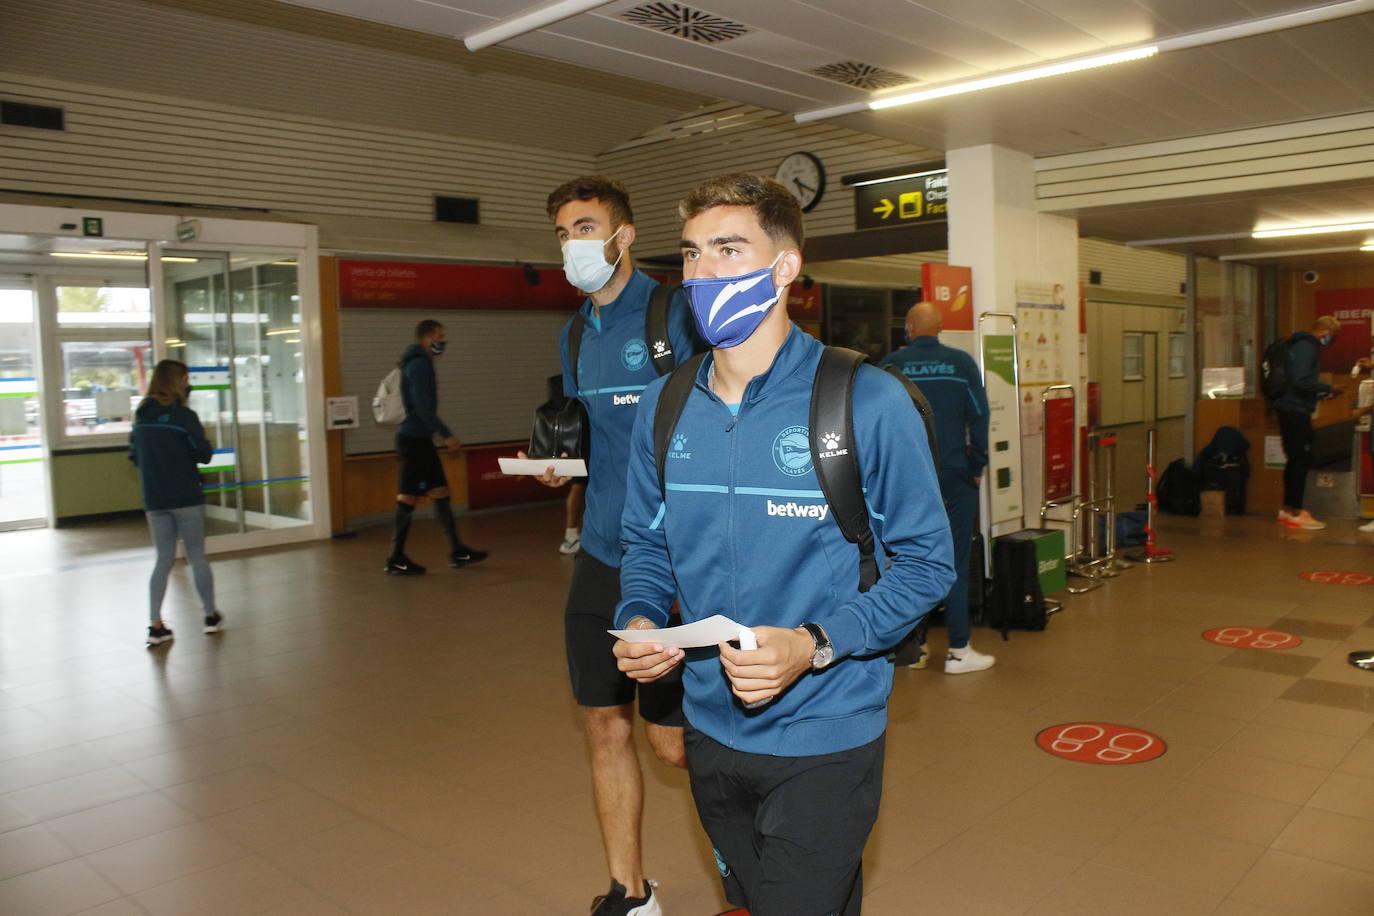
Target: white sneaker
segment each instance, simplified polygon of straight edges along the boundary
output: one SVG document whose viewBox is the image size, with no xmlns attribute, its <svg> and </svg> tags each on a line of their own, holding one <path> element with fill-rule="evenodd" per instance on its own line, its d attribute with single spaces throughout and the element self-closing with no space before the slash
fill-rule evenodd
<svg viewBox="0 0 1374 916">
<path fill-rule="evenodd" d="M 1307 510 L 1303 510 L 1293 517 L 1293 523 L 1299 528 L 1305 530 L 1322 530 L 1326 528 L 1326 524 L 1316 519 L 1307 511 Z"/>
<path fill-rule="evenodd" d="M 1374 521 L 1370 521 L 1365 524 L 1358 527 L 1357 531 L 1368 533 L 1374 533 Z"/>
<path fill-rule="evenodd" d="M 1281 508 L 1277 511 L 1276 521 L 1281 524 L 1287 527 L 1296 528 L 1300 527 L 1297 516 L 1288 512 Z"/>
<path fill-rule="evenodd" d="M 927 666 L 930 659 L 930 654 L 927 643 L 922 643 L 919 647 L 919 655 L 917 659 L 906 666 L 917 670 L 924 670 Z"/>
<path fill-rule="evenodd" d="M 579 552 L 580 548 L 580 538 L 574 537 L 562 542 L 558 549 L 559 553 L 563 555 L 573 555 Z"/>
<path fill-rule="evenodd" d="M 973 649 L 971 645 L 959 650 L 951 649 L 947 650 L 944 670 L 946 674 L 958 674 L 969 673 L 984 670 L 993 666 L 996 661 L 995 656 L 984 654 Z"/>
</svg>

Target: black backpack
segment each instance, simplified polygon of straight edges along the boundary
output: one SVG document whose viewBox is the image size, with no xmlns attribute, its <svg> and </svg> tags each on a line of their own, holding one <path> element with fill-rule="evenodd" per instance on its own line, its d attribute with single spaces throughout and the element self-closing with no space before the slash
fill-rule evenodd
<svg viewBox="0 0 1374 916">
<path fill-rule="evenodd" d="M 993 583 L 986 617 L 988 625 L 1001 630 L 1004 641 L 1010 628 L 1041 632 L 1047 627 L 1048 613 L 1040 582 L 1035 540 L 1013 534 L 995 539 L 993 553 Z"/>
<path fill-rule="evenodd" d="M 1158 507 L 1162 512 L 1179 515 L 1198 516 L 1201 510 L 1200 482 L 1197 474 L 1187 466 L 1186 462 L 1180 458 L 1171 462 L 1157 481 L 1155 493 Z"/>
<path fill-rule="evenodd" d="M 1246 509 L 1246 493 L 1250 470 L 1248 451 L 1250 444 L 1236 427 L 1224 426 L 1218 429 L 1210 443 L 1199 452 L 1195 465 L 1202 490 L 1219 490 L 1223 492 L 1226 514 L 1243 515 Z"/>
<path fill-rule="evenodd" d="M 534 458 L 555 458 L 566 454 L 573 458 L 588 458 L 589 433 L 584 404 L 575 396 L 550 400 L 536 409 L 527 456 Z M 653 289 L 648 303 L 645 320 L 645 343 L 658 375 L 664 375 L 674 368 L 675 360 L 668 328 L 668 310 L 674 296 L 681 286 L 662 284 Z M 574 317 L 569 329 L 569 359 L 574 385 L 578 384 L 577 371 L 582 338 L 586 323 L 580 309 Z"/>
<path fill-rule="evenodd" d="M 1291 337 L 1285 337 L 1276 340 L 1268 345 L 1263 354 L 1260 366 L 1260 386 L 1261 392 L 1267 400 L 1272 401 L 1283 395 L 1287 390 L 1290 383 L 1289 354 L 1291 346 Z"/>
<path fill-rule="evenodd" d="M 868 356 L 845 348 L 827 346 L 822 354 L 813 384 L 809 418 L 809 429 L 841 430 L 840 444 L 849 443 L 848 447 L 826 446 L 818 436 L 809 436 L 812 463 L 832 516 L 847 540 L 859 547 L 859 592 L 867 592 L 881 577 L 863 491 L 853 426 L 854 379 L 860 365 L 872 361 Z M 666 500 L 665 469 L 669 441 L 694 386 L 696 375 L 706 354 L 698 354 L 670 374 L 661 392 L 654 419 L 654 452 L 660 488 Z M 931 406 L 921 390 L 893 366 L 883 369 L 902 382 L 924 423 L 933 460 L 939 455 Z"/>
</svg>

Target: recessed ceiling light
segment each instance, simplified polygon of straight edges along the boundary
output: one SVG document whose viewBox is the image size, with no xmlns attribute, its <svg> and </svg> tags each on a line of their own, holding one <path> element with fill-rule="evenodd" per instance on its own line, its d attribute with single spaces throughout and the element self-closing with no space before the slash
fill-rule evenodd
<svg viewBox="0 0 1374 916">
<path fill-rule="evenodd" d="M 1366 231 L 1374 229 L 1374 220 L 1361 220 L 1363 221 L 1328 224 L 1312 224 L 1266 229 L 1256 229 L 1251 234 L 1251 238 L 1262 239 L 1356 231 Z"/>
</svg>

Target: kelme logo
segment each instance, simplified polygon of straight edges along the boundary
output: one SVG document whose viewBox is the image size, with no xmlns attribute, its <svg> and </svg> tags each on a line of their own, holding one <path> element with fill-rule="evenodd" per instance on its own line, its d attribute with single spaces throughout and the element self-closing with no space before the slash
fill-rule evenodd
<svg viewBox="0 0 1374 916">
<path fill-rule="evenodd" d="M 823 459 L 841 456 L 848 454 L 848 450 L 840 447 L 842 439 L 841 435 L 836 432 L 827 432 L 822 435 L 821 440 L 823 451 L 820 452 L 819 457 Z"/>
<path fill-rule="evenodd" d="M 626 342 L 622 350 L 622 363 L 627 370 L 634 371 L 641 369 L 646 363 L 648 359 L 648 349 L 643 341 L 638 339 L 632 339 Z"/>
<path fill-rule="evenodd" d="M 811 471 L 811 456 L 808 427 L 803 426 L 792 426 L 784 429 L 777 435 L 772 447 L 772 454 L 776 466 L 783 474 L 794 477 L 802 476 Z"/>
<path fill-rule="evenodd" d="M 653 347 L 653 356 L 656 359 L 672 355 L 671 349 L 666 341 L 659 340 L 654 342 Z"/>
<path fill-rule="evenodd" d="M 681 433 L 674 435 L 671 441 L 668 456 L 675 459 L 691 459 L 691 453 L 686 451 L 687 443 L 687 437 Z"/>
</svg>

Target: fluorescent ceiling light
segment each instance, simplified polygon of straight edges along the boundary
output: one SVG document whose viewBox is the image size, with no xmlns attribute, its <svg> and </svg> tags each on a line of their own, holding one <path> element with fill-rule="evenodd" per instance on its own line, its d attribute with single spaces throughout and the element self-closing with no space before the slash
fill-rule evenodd
<svg viewBox="0 0 1374 916">
<path fill-rule="evenodd" d="M 1345 232 L 1352 231 L 1365 231 L 1374 229 L 1374 220 L 1363 220 L 1365 221 L 1332 224 L 1304 225 L 1280 228 L 1254 230 L 1251 234 L 1252 238 L 1263 239 Z"/>
<path fill-rule="evenodd" d="M 880 98 L 868 102 L 868 108 L 878 110 L 1007 85 L 1147 58 L 1159 53 L 1157 46 L 1146 46 L 1116 52 L 1025 69 L 957 83 Z"/>
<path fill-rule="evenodd" d="M 1243 261 L 1262 260 L 1336 253 L 1348 253 L 1356 251 L 1356 247 L 1346 246 L 1316 248 L 1312 249 L 1267 251 L 1245 252 L 1218 256 L 1217 261 Z"/>
<path fill-rule="evenodd" d="M 797 113 L 793 116 L 796 122 L 803 123 L 872 110 L 877 110 L 986 89 L 1144 58 L 1155 54 L 1205 46 L 1237 39 L 1272 33 L 1374 11 L 1374 0 L 1346 0 L 1318 7 L 1244 21 L 1155 40 L 1153 44 L 1124 49 L 1089 57 L 1056 62 L 981 78 L 951 83 L 899 94 Z"/>
<path fill-rule="evenodd" d="M 266 334 L 268 336 L 289 334 L 296 333 L 300 331 L 299 327 L 290 327 L 288 328 L 281 328 L 267 331 Z"/>
<path fill-rule="evenodd" d="M 472 52 L 545 27 L 607 4 L 610 0 L 558 0 L 510 16 L 463 37 L 464 44 Z"/>
<path fill-rule="evenodd" d="M 50 252 L 48 256 L 63 258 L 127 261 L 147 261 L 147 254 L 127 254 L 88 252 Z M 161 258 L 161 262 L 192 263 L 197 263 L 199 259 L 195 258 L 166 256 Z"/>
<path fill-rule="evenodd" d="M 941 174 L 945 174 L 948 169 L 937 169 L 923 172 L 904 174 L 858 182 L 856 182 L 851 186 L 858 187 L 869 185 L 885 183 L 925 176 Z"/>
<path fill-rule="evenodd" d="M 1370 243 L 1361 246 L 1360 250 L 1368 252 L 1374 252 L 1374 243 Z"/>
</svg>

